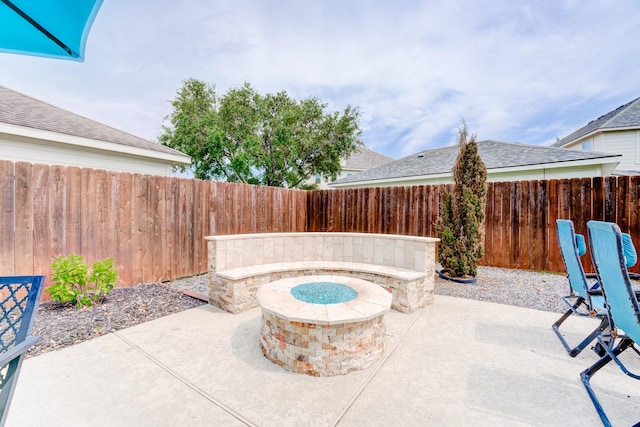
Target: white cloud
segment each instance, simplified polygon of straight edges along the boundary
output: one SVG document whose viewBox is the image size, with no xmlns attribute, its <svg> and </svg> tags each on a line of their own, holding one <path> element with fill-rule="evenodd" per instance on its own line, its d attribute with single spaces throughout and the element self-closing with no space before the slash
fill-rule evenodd
<svg viewBox="0 0 640 427">
<path fill-rule="evenodd" d="M 462 116 L 479 138 L 540 144 L 550 143 L 621 104 L 639 96 L 636 73 L 639 63 L 640 5 L 630 0 L 614 2 L 541 1 L 513 2 L 509 0 L 429 2 L 412 1 L 388 2 L 330 0 L 325 2 L 273 1 L 208 2 L 204 0 L 166 1 L 105 2 L 88 40 L 85 64 L 9 55 L 0 55 L 0 84 L 150 139 L 157 137 L 163 117 L 171 111 L 169 103 L 185 78 L 194 77 L 216 84 L 220 93 L 247 80 L 263 93 L 285 90 L 297 97 L 316 96 L 337 110 L 348 104 L 361 107 L 364 143 L 377 150 L 397 158 L 427 148 L 452 144 Z"/>
</svg>

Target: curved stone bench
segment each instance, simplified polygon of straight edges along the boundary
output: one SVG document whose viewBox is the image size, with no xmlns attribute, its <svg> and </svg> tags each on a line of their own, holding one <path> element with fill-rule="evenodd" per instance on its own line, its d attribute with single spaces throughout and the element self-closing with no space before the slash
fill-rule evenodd
<svg viewBox="0 0 640 427">
<path fill-rule="evenodd" d="M 338 274 L 342 276 L 355 277 L 378 284 L 392 294 L 392 308 L 402 312 L 410 313 L 433 302 L 433 294 L 435 263 L 435 245 L 439 239 L 409 236 L 359 233 L 314 233 L 274 233 L 210 236 L 205 238 L 208 242 L 209 302 L 231 313 L 237 313 L 258 306 L 256 294 L 263 284 L 286 278 L 307 275 Z"/>
</svg>

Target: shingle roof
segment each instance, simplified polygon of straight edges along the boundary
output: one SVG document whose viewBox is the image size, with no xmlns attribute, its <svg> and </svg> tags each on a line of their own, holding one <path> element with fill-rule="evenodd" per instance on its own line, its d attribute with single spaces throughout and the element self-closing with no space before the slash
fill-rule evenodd
<svg viewBox="0 0 640 427">
<path fill-rule="evenodd" d="M 343 166 L 344 169 L 367 170 L 394 161 L 394 159 L 363 147 L 361 147 L 348 158 Z"/>
<path fill-rule="evenodd" d="M 640 127 L 640 97 L 634 100 L 613 110 L 597 119 L 590 122 L 586 125 L 555 143 L 551 146 L 557 147 L 561 147 L 581 137 L 601 129 L 624 128 L 629 128 Z"/>
<path fill-rule="evenodd" d="M 488 170 L 513 167 L 593 159 L 621 157 L 620 155 L 608 153 L 584 152 L 551 147 L 527 145 L 518 143 L 509 143 L 487 140 L 478 142 L 478 151 Z M 458 145 L 424 151 L 366 171 L 337 180 L 333 184 L 343 184 L 364 181 L 383 180 L 450 173 L 452 169 L 459 150 Z"/>
<path fill-rule="evenodd" d="M 175 155 L 188 157 L 184 153 L 141 138 L 89 119 L 4 87 L 0 85 L 0 123 L 4 123 L 41 130 L 108 142 Z"/>
</svg>

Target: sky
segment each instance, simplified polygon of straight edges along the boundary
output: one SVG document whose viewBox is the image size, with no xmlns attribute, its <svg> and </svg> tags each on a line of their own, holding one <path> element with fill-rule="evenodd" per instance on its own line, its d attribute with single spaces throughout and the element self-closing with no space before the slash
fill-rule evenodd
<svg viewBox="0 0 640 427">
<path fill-rule="evenodd" d="M 424 0 L 372 1 L 221 0 L 105 0 L 89 34 L 83 63 L 12 54 L 0 53 L 0 85 L 155 142 L 182 81 L 192 77 L 213 84 L 219 94 L 248 82 L 263 94 L 284 91 L 298 99 L 314 97 L 327 104 L 327 111 L 341 111 L 348 105 L 360 108 L 361 139 L 368 148 L 397 159 L 427 149 L 452 145 L 463 118 L 477 138 L 547 146 L 604 114 L 640 96 L 640 2 L 633 0 L 600 1 Z"/>
</svg>

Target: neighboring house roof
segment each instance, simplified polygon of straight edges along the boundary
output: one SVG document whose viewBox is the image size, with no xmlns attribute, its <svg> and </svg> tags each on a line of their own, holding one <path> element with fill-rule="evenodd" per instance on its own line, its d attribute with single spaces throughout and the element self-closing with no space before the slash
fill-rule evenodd
<svg viewBox="0 0 640 427">
<path fill-rule="evenodd" d="M 342 167 L 343 169 L 360 170 L 366 170 L 392 162 L 394 159 L 379 153 L 375 152 L 364 147 L 360 147 L 347 159 Z"/>
<path fill-rule="evenodd" d="M 632 170 L 619 170 L 617 169 L 612 172 L 612 175 L 617 176 L 640 176 L 640 171 Z"/>
<path fill-rule="evenodd" d="M 625 104 L 589 123 L 585 126 L 558 141 L 551 146 L 555 147 L 561 147 L 570 143 L 584 136 L 600 130 L 631 128 L 640 128 L 640 97 L 626 104 Z"/>
<path fill-rule="evenodd" d="M 141 138 L 100 123 L 17 92 L 0 85 L 0 123 L 4 123 L 17 126 L 79 137 L 94 140 L 107 142 L 133 148 L 147 150 L 172 156 L 177 163 L 190 163 L 190 157 L 179 151 Z"/>
<path fill-rule="evenodd" d="M 487 140 L 478 142 L 478 151 L 488 170 L 579 161 L 593 159 L 620 158 L 621 155 L 608 153 L 584 152 L 551 147 L 527 145 L 518 143 L 509 143 Z M 422 177 L 426 176 L 451 173 L 459 150 L 458 145 L 435 149 L 427 150 L 369 170 L 337 180 L 329 185 L 339 185 L 367 181 L 384 181 L 410 177 Z"/>
</svg>

